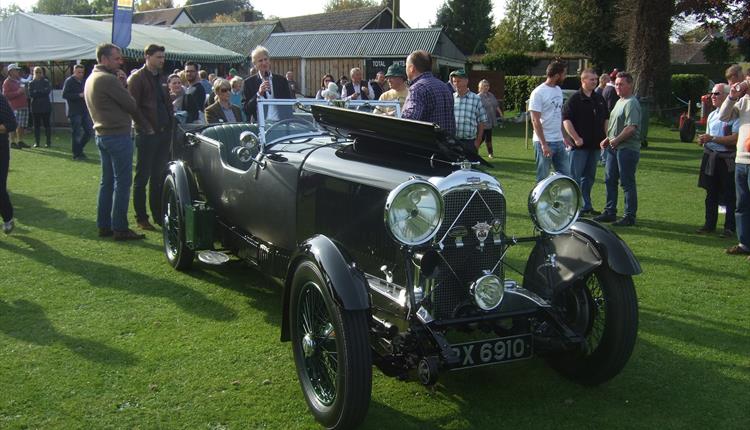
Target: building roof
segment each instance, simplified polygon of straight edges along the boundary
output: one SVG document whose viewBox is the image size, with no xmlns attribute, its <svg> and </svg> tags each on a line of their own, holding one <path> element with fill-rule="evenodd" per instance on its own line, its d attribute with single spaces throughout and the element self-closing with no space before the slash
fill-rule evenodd
<svg viewBox="0 0 750 430">
<path fill-rule="evenodd" d="M 186 8 L 168 8 L 164 9 L 152 10 L 134 13 L 132 21 L 135 24 L 153 25 L 170 26 L 174 24 L 180 15 L 184 12 L 193 23 L 195 21 Z"/>
<path fill-rule="evenodd" d="M 0 21 L 0 62 L 31 61 L 55 61 L 95 59 L 95 47 L 102 42 L 111 40 L 112 23 L 62 16 L 58 16 L 28 13 L 18 13 Z M 240 63 L 245 61 L 245 56 L 207 42 L 170 28 L 137 24 L 132 24 L 132 42 L 123 52 L 124 57 L 142 59 L 144 46 L 156 42 L 166 47 L 166 59 L 173 61 L 182 61 L 191 60 L 209 63 Z"/>
<path fill-rule="evenodd" d="M 707 42 L 698 42 L 696 43 L 674 43 L 670 45 L 670 62 L 673 64 L 707 64 L 708 62 L 703 53 L 703 49 L 707 44 Z"/>
<path fill-rule="evenodd" d="M 371 57 L 399 57 L 404 58 L 412 52 L 421 49 L 429 52 L 434 56 L 463 61 L 467 58 L 443 32 L 441 28 L 428 28 L 426 29 L 402 29 L 347 31 L 331 31 L 292 33 L 272 33 L 265 44 L 272 57 L 281 58 L 348 58 Z"/>
<path fill-rule="evenodd" d="M 256 46 L 264 43 L 273 32 L 279 30 L 279 21 L 252 21 L 254 22 L 196 24 L 179 26 L 175 26 L 174 28 L 189 35 L 219 46 L 229 50 L 247 55 Z"/>
<path fill-rule="evenodd" d="M 370 28 L 370 24 L 379 21 L 380 16 L 384 14 L 388 15 L 388 24 L 387 28 L 390 28 L 392 13 L 391 8 L 379 6 L 374 6 L 309 15 L 285 18 L 281 18 L 280 22 L 285 32 L 291 32 L 330 31 L 337 30 L 361 30 L 366 28 Z M 405 28 L 409 28 L 407 24 L 399 18 L 399 23 Z"/>
</svg>

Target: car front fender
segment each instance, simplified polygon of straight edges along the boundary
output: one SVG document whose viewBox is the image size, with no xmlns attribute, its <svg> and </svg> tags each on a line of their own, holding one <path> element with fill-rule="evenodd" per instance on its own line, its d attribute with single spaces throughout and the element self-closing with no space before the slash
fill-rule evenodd
<svg viewBox="0 0 750 430">
<path fill-rule="evenodd" d="M 636 275 L 642 273 L 642 269 L 639 262 L 631 250 L 627 245 L 617 234 L 598 223 L 587 219 L 581 219 L 572 226 L 571 230 L 587 238 L 594 244 L 609 266 L 614 272 L 624 275 Z"/>
<path fill-rule="evenodd" d="M 177 196 L 180 203 L 179 208 L 181 216 L 185 216 L 185 210 L 184 205 L 191 205 L 197 189 L 192 173 L 187 165 L 182 161 L 171 161 L 167 167 L 168 173 L 166 174 L 173 178 L 176 188 Z"/>
<path fill-rule="evenodd" d="M 356 264 L 346 251 L 327 237 L 323 235 L 317 235 L 302 242 L 290 260 L 284 285 L 281 341 L 289 341 L 289 332 L 288 321 L 290 292 L 295 270 L 301 261 L 306 260 L 313 261 L 321 272 L 331 295 L 340 307 L 346 310 L 361 310 L 370 308 L 370 301 L 367 281 L 363 273 L 357 268 Z"/>
<path fill-rule="evenodd" d="M 524 287 L 529 289 L 546 298 L 551 298 L 558 289 L 566 286 L 603 264 L 607 264 L 612 270 L 620 274 L 631 275 L 641 273 L 640 264 L 626 244 L 613 232 L 590 220 L 579 220 L 567 232 L 560 235 L 543 237 L 538 240 L 528 259 L 524 274 Z"/>
</svg>

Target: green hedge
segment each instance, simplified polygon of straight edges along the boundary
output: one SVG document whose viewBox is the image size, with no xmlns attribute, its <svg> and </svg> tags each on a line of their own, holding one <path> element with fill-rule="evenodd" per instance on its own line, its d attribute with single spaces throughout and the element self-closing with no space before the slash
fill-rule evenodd
<svg viewBox="0 0 750 430">
<path fill-rule="evenodd" d="M 505 109 L 510 110 L 514 110 L 525 111 L 525 103 L 534 89 L 546 79 L 541 76 L 518 75 L 516 76 L 505 76 L 504 103 Z"/>
<path fill-rule="evenodd" d="M 726 70 L 731 64 L 710 65 L 711 64 L 674 64 L 669 66 L 671 74 L 697 74 L 706 75 L 707 77 L 715 82 L 725 82 L 724 74 Z"/>
<path fill-rule="evenodd" d="M 504 104 L 505 108 L 509 110 L 517 110 L 521 111 L 525 110 L 525 102 L 528 100 L 531 93 L 537 86 L 544 82 L 546 78 L 543 76 L 521 75 L 515 76 L 505 76 L 505 81 Z M 566 77 L 561 86 L 562 89 L 574 89 L 576 90 L 580 88 L 580 77 L 572 75 Z"/>
<path fill-rule="evenodd" d="M 700 97 L 705 94 L 710 90 L 709 85 L 709 79 L 706 75 L 700 74 L 676 74 L 671 76 L 671 91 L 673 95 L 685 101 L 691 100 L 694 104 L 700 102 Z"/>
</svg>

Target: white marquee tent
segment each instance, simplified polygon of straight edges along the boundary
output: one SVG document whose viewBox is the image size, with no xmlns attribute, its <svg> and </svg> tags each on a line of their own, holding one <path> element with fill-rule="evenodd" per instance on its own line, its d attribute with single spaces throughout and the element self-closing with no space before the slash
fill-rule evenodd
<svg viewBox="0 0 750 430">
<path fill-rule="evenodd" d="M 112 23 L 71 17 L 28 13 L 18 13 L 0 21 L 0 63 L 17 62 L 95 60 L 95 49 L 98 44 L 110 41 Z M 178 61 L 190 60 L 207 63 L 241 63 L 245 61 L 245 55 L 234 52 L 170 28 L 146 25 L 132 24 L 132 43 L 122 52 L 126 58 L 142 59 L 144 47 L 151 43 L 165 45 L 167 60 Z"/>
</svg>

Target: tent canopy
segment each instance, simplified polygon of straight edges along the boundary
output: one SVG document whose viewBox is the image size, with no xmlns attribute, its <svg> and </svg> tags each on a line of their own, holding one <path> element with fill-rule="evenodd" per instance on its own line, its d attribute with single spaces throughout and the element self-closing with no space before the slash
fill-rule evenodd
<svg viewBox="0 0 750 430">
<path fill-rule="evenodd" d="M 70 17 L 28 13 L 17 13 L 0 22 L 0 62 L 61 61 L 88 60 L 95 59 L 95 50 L 97 45 L 111 40 L 111 23 Z M 154 43 L 165 46 L 167 60 L 176 61 L 185 61 L 189 60 L 211 63 L 241 63 L 245 61 L 245 56 L 170 28 L 132 24 L 132 39 L 129 47 L 123 50 L 123 56 L 130 58 L 139 59 L 143 57 L 143 49 L 149 44 Z"/>
</svg>

